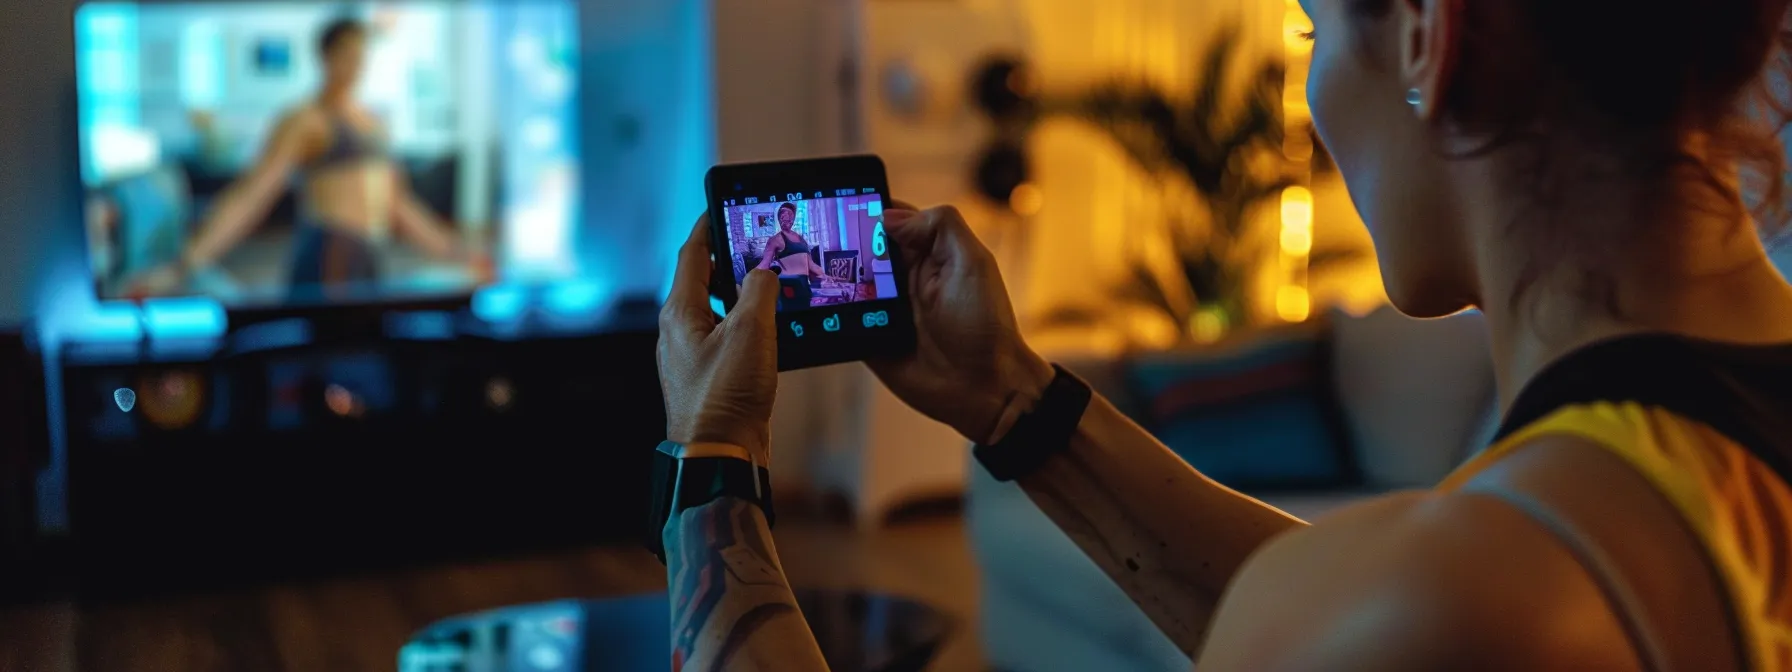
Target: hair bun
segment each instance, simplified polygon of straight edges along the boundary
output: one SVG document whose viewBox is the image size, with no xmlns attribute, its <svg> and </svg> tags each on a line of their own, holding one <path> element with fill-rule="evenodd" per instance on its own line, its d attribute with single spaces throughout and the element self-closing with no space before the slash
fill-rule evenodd
<svg viewBox="0 0 1792 672">
<path fill-rule="evenodd" d="M 1738 97 L 1759 75 L 1779 37 L 1790 0 L 1624 0 L 1560 2 L 1534 0 L 1525 4 L 1531 26 L 1544 48 L 1542 67 L 1563 70 L 1590 101 L 1618 119 L 1654 124 L 1688 114 L 1722 114 L 1733 109 Z"/>
<path fill-rule="evenodd" d="M 1685 12 L 1688 20 L 1684 28 L 1687 39 L 1679 51 L 1687 58 L 1689 83 L 1693 92 L 1730 99 L 1758 78 L 1770 55 L 1781 42 L 1789 0 L 1703 0 L 1695 3 L 1675 3 L 1698 7 Z"/>
</svg>

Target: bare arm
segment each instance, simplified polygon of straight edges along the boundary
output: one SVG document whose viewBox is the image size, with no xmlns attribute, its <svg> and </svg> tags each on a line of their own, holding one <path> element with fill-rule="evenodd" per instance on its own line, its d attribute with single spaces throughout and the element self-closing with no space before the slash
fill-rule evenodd
<svg viewBox="0 0 1792 672">
<path fill-rule="evenodd" d="M 429 256 L 439 260 L 454 260 L 463 257 L 465 252 L 451 228 L 443 222 L 422 203 L 418 199 L 402 177 L 394 176 L 397 192 L 393 208 L 394 221 L 399 232 Z"/>
<path fill-rule="evenodd" d="M 302 162 L 309 139 L 309 121 L 302 112 L 288 117 L 280 123 L 256 165 L 227 188 L 210 211 L 198 233 L 185 250 L 182 261 L 187 268 L 200 268 L 214 263 L 237 244 L 259 224 L 284 190 L 295 168 Z"/>
<path fill-rule="evenodd" d="M 1099 396 L 1091 401 L 1067 447 L 1019 482 L 1028 496 L 1096 562 L 1184 652 L 1197 651 L 1225 587 L 1245 560 L 1270 538 L 1304 523 L 1205 478 Z M 885 215 L 886 232 L 908 262 L 906 291 L 916 309 L 917 344 L 914 355 L 868 363 L 893 393 L 920 412 L 985 445 L 1000 442 L 1020 416 L 1033 408 L 1056 374 L 1052 367 L 1024 343 L 994 257 L 954 208 L 942 207 L 922 212 L 897 202 Z"/>
<path fill-rule="evenodd" d="M 784 246 L 784 240 L 782 235 L 777 235 L 767 241 L 766 245 L 762 251 L 761 260 L 757 268 L 765 270 L 771 270 L 773 264 Z"/>
<path fill-rule="evenodd" d="M 670 597 L 673 606 L 673 670 L 761 670 L 820 671 L 828 669 L 814 638 L 798 608 L 776 554 L 763 512 L 754 504 L 733 498 L 722 498 L 703 506 L 686 510 L 669 521 L 663 531 Z"/>
<path fill-rule="evenodd" d="M 1018 482 L 1030 498 L 1191 658 L 1197 654 L 1225 589 L 1247 559 L 1273 537 L 1306 523 L 1204 477 L 1101 397 L 1094 397 L 1067 451 L 1051 458 L 1038 470 Z"/>
</svg>

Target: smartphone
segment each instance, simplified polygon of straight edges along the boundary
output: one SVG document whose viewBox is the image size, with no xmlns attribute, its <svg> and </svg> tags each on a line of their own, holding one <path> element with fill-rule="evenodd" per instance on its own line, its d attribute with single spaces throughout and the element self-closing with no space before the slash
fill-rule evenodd
<svg viewBox="0 0 1792 672">
<path fill-rule="evenodd" d="M 915 348 L 915 327 L 904 259 L 884 230 L 884 212 L 890 205 L 885 167 L 877 156 L 864 155 L 762 163 L 718 165 L 709 170 L 706 180 L 710 229 L 715 265 L 713 291 L 729 312 L 735 308 L 740 285 L 754 268 L 775 272 L 779 279 L 777 306 L 779 371 L 907 354 Z"/>
</svg>

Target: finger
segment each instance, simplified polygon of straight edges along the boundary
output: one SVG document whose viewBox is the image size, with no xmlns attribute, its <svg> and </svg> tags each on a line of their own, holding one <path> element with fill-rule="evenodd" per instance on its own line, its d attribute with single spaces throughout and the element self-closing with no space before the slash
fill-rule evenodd
<svg viewBox="0 0 1792 672">
<path fill-rule="evenodd" d="M 937 222 L 930 216 L 931 211 L 901 210 L 886 210 L 884 218 L 886 231 L 890 238 L 906 252 L 913 252 L 930 247 L 932 239 L 937 228 Z"/>
<path fill-rule="evenodd" d="M 764 329 L 775 333 L 775 316 L 780 285 L 777 275 L 763 269 L 757 269 L 749 273 L 740 290 L 738 303 L 727 319 L 728 323 L 740 325 L 736 328 Z"/>
<path fill-rule="evenodd" d="M 988 250 L 977 237 L 956 207 L 947 205 L 929 209 L 907 219 L 893 223 L 886 217 L 886 230 L 901 249 L 913 259 L 928 257 L 941 257 L 936 261 L 966 260 L 988 255 Z"/>
<path fill-rule="evenodd" d="M 707 214 L 699 218 L 688 239 L 680 249 L 671 292 L 668 297 L 664 315 L 687 320 L 710 315 L 708 288 L 711 270 L 710 246 Z"/>
<path fill-rule="evenodd" d="M 908 202 L 895 199 L 890 199 L 888 210 L 895 210 L 913 212 L 920 212 L 922 209 Z"/>
<path fill-rule="evenodd" d="M 943 248 L 951 257 L 961 260 L 974 260 L 982 258 L 993 258 L 992 254 L 959 211 L 950 205 L 933 208 L 924 213 L 930 221 L 932 228 L 933 243 L 936 249 Z"/>
</svg>

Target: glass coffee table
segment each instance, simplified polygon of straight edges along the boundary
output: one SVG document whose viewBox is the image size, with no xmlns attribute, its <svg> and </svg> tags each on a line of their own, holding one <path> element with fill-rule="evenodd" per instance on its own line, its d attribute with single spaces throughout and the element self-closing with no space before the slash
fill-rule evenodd
<svg viewBox="0 0 1792 672">
<path fill-rule="evenodd" d="M 399 651 L 398 672 L 663 672 L 670 667 L 670 606 L 664 592 L 608 599 L 570 600 L 510 607 L 445 619 L 423 629 Z M 921 603 L 898 597 L 865 592 L 808 590 L 797 592 L 799 604 L 833 672 L 914 672 L 927 668 L 953 629 L 949 617 Z"/>
</svg>

